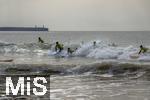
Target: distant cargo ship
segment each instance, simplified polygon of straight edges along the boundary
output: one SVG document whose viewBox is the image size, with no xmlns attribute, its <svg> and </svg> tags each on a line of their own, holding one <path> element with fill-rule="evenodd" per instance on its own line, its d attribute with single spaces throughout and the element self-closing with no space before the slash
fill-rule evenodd
<svg viewBox="0 0 150 100">
<path fill-rule="evenodd" d="M 0 31 L 49 31 L 49 29 L 44 27 L 0 27 Z"/>
</svg>

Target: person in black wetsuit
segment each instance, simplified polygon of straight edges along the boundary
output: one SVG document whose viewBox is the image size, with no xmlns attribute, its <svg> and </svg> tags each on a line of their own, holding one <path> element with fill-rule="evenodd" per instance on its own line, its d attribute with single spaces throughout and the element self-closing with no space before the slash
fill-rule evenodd
<svg viewBox="0 0 150 100">
<path fill-rule="evenodd" d="M 94 41 L 93 44 L 94 48 L 96 45 L 96 41 Z"/>
<path fill-rule="evenodd" d="M 38 40 L 39 43 L 44 43 L 44 40 L 41 39 L 41 37 L 39 37 Z"/>
</svg>

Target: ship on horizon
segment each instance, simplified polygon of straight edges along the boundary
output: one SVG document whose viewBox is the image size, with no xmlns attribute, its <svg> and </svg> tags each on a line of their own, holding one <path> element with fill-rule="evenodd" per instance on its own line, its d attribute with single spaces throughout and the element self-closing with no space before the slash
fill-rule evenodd
<svg viewBox="0 0 150 100">
<path fill-rule="evenodd" d="M 49 29 L 44 27 L 44 24 L 43 27 L 36 27 L 38 26 L 32 27 L 0 27 L 0 31 L 49 31 Z"/>
</svg>

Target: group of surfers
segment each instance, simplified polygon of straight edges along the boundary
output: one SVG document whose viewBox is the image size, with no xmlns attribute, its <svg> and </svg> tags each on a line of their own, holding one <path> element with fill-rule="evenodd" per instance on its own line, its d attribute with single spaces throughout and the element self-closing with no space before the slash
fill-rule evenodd
<svg viewBox="0 0 150 100">
<path fill-rule="evenodd" d="M 57 41 L 55 44 L 55 52 L 59 52 L 58 53 L 62 52 L 63 49 L 64 51 L 64 45 L 60 43 Z M 71 49 L 72 48 L 67 48 L 67 52 L 68 54 L 72 54 L 75 50 Z M 40 36 L 38 39 L 39 44 L 40 43 L 44 43 L 44 41 Z"/>
<path fill-rule="evenodd" d="M 60 43 L 57 41 L 55 44 L 55 51 L 60 53 L 60 51 L 61 53 L 63 49 L 64 51 L 64 45 Z M 145 53 L 149 51 L 149 48 L 145 47 L 142 45 L 140 45 L 140 49 L 138 53 L 140 56 L 140 54 Z M 71 53 L 76 52 L 74 51 L 78 49 L 76 49 L 74 50 L 70 48 L 67 48 L 67 53 L 69 54 L 73 54 Z M 43 39 L 40 37 L 38 38 L 38 42 L 43 44 L 44 43 L 45 43 Z M 6 60 L 0 60 L 0 62 L 12 62 L 13 60 L 14 59 L 10 59 Z M 94 41 L 93 44 L 94 48 L 96 45 L 96 41 Z M 112 44 L 112 46 L 117 46 L 113 44 Z"/>
<path fill-rule="evenodd" d="M 55 44 L 55 51 L 58 52 L 62 52 L 63 49 L 64 51 L 64 45 L 60 43 L 57 41 Z M 148 52 L 149 48 L 145 47 L 142 45 L 140 45 L 140 49 L 138 53 L 139 54 L 145 53 Z M 68 54 L 72 54 L 75 50 L 70 49 L 72 48 L 67 48 L 67 52 Z M 39 37 L 38 40 L 39 43 L 44 43 L 44 40 L 41 39 L 43 38 Z M 94 41 L 93 44 L 93 46 L 96 46 L 96 41 Z"/>
</svg>

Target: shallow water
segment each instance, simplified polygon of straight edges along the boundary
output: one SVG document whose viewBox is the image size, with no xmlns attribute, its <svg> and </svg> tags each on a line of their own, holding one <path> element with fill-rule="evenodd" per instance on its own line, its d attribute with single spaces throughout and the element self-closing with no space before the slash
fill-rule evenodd
<svg viewBox="0 0 150 100">
<path fill-rule="evenodd" d="M 80 75 L 76 76 L 72 75 L 74 76 L 59 76 L 51 77 L 51 100 L 149 100 L 150 96 L 149 95 L 150 91 L 149 84 L 150 86 L 150 81 L 142 80 L 130 79 L 129 80 L 127 76 L 125 79 L 114 79 L 108 76 L 101 77 L 103 76 L 99 75 Z"/>
<path fill-rule="evenodd" d="M 26 96 L 22 97 L 22 96 L 13 97 L 14 99 L 17 98 L 23 98 L 26 100 L 31 100 L 29 99 L 36 100 L 43 100 L 43 98 L 45 98 L 44 100 L 99 100 L 149 100 L 150 96 L 149 97 L 150 89 L 149 87 L 150 83 L 150 73 L 149 75 L 150 69 L 149 62 L 130 61 L 98 60 L 79 58 L 70 59 L 58 58 L 53 58 L 49 59 L 49 63 L 47 60 L 41 59 L 41 61 L 36 59 L 33 62 L 28 60 L 20 62 L 18 57 L 18 59 L 12 63 L 2 63 L 0 64 L 1 68 L 1 75 L 14 75 L 12 76 L 19 75 L 25 75 L 26 77 L 30 75 L 48 75 L 47 78 L 48 79 L 50 74 L 50 93 L 49 97 L 48 95 L 43 97 L 31 96 Z M 1 91 L 0 93 L 1 97 L 2 100 L 4 100 L 4 98 L 11 98 L 9 97 L 5 97 L 5 93 Z M 0 82 L 0 84 L 4 89 L 4 83 L 5 79 Z"/>
</svg>

